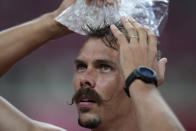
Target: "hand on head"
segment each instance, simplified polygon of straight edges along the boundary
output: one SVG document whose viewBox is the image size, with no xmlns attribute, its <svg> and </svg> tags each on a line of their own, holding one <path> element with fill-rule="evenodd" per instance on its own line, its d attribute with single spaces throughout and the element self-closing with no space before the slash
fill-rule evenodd
<svg viewBox="0 0 196 131">
<path fill-rule="evenodd" d="M 127 32 L 130 39 L 129 41 L 128 41 L 123 33 L 119 31 L 119 29 L 113 25 L 111 25 L 111 30 L 113 34 L 116 38 L 118 42 L 120 49 L 119 48 L 120 54 L 120 61 L 124 76 L 126 79 L 130 73 L 136 68 L 139 66 L 145 66 L 150 68 L 154 70 L 157 74 L 158 79 L 158 83 L 159 85 L 163 83 L 165 71 L 165 67 L 167 60 L 166 58 L 163 58 L 158 61 L 157 44 L 157 38 L 149 28 L 141 26 L 140 24 L 129 18 L 122 17 L 121 20 L 122 23 Z"/>
</svg>

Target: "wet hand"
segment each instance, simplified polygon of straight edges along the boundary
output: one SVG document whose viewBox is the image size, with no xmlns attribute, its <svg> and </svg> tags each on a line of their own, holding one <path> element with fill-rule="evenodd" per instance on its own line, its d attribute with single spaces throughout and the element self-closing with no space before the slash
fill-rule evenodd
<svg viewBox="0 0 196 131">
<path fill-rule="evenodd" d="M 130 40 L 128 41 L 125 36 L 116 26 L 112 25 L 111 26 L 111 30 L 113 34 L 116 38 L 118 42 L 119 46 L 120 56 L 120 62 L 124 75 L 125 79 L 128 77 L 131 72 L 139 66 L 144 66 L 148 67 L 152 69 L 157 73 L 158 82 L 159 86 L 164 81 L 165 67 L 167 60 L 166 58 L 163 58 L 158 61 L 157 44 L 157 38 L 154 34 L 149 28 L 141 26 L 140 24 L 129 18 L 122 17 L 121 20 L 122 23 L 129 36 Z"/>
</svg>

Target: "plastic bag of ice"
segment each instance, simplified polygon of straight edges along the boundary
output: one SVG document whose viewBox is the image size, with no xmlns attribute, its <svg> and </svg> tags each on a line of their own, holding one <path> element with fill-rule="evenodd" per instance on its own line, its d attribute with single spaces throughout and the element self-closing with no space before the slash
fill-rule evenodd
<svg viewBox="0 0 196 131">
<path fill-rule="evenodd" d="M 86 32 L 82 29 L 88 30 L 88 26 L 95 28 L 99 27 L 103 27 L 105 24 L 110 25 L 115 23 L 119 21 L 120 20 L 120 16 L 126 16 L 134 19 L 139 23 L 148 26 L 158 37 L 160 32 L 160 31 L 163 27 L 168 14 L 168 0 L 116 0 L 113 5 L 108 5 L 104 0 L 104 4 L 102 8 L 97 7 L 96 4 L 96 0 L 92 0 L 91 4 L 90 5 L 86 5 L 85 0 L 76 0 L 76 2 L 71 6 L 62 12 L 56 19 L 58 22 L 67 27 L 71 30 L 82 35 L 86 35 Z"/>
</svg>

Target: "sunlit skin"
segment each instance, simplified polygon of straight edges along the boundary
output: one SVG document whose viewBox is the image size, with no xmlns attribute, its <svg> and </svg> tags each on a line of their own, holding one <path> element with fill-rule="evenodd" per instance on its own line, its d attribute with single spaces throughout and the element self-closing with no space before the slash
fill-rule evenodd
<svg viewBox="0 0 196 131">
<path fill-rule="evenodd" d="M 119 59 L 119 52 L 111 48 L 105 46 L 102 40 L 97 38 L 90 38 L 85 44 L 81 50 L 75 62 L 76 72 L 73 80 L 75 91 L 77 91 L 81 88 L 81 84 L 86 82 L 90 84 L 90 88 L 92 88 L 105 100 L 111 99 L 107 102 L 105 102 L 99 106 L 98 104 L 94 103 L 90 106 L 90 110 L 84 113 L 79 110 L 80 107 L 77 105 L 78 110 L 81 121 L 85 122 L 87 120 L 92 117 L 96 118 L 101 119 L 102 123 L 95 130 L 105 129 L 113 127 L 117 129 L 122 126 L 123 121 L 127 121 L 125 120 L 129 119 L 129 126 L 131 121 L 130 119 L 134 119 L 134 115 L 132 107 L 130 100 L 126 95 L 123 89 L 124 87 L 124 80 L 120 66 Z M 136 124 L 133 122 L 131 124 L 134 130 Z M 119 127 L 118 124 L 122 124 Z M 130 116 L 132 117 L 127 117 Z"/>
</svg>

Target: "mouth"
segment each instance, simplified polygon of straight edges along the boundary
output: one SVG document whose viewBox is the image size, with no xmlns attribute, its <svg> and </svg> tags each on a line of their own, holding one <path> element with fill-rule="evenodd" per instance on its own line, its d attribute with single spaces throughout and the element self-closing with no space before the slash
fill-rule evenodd
<svg viewBox="0 0 196 131">
<path fill-rule="evenodd" d="M 97 104 L 96 100 L 94 100 L 94 99 L 89 97 L 85 95 L 82 95 L 79 99 L 78 103 L 77 101 L 78 106 L 80 109 L 87 108 L 89 109 L 96 104 Z"/>
</svg>

